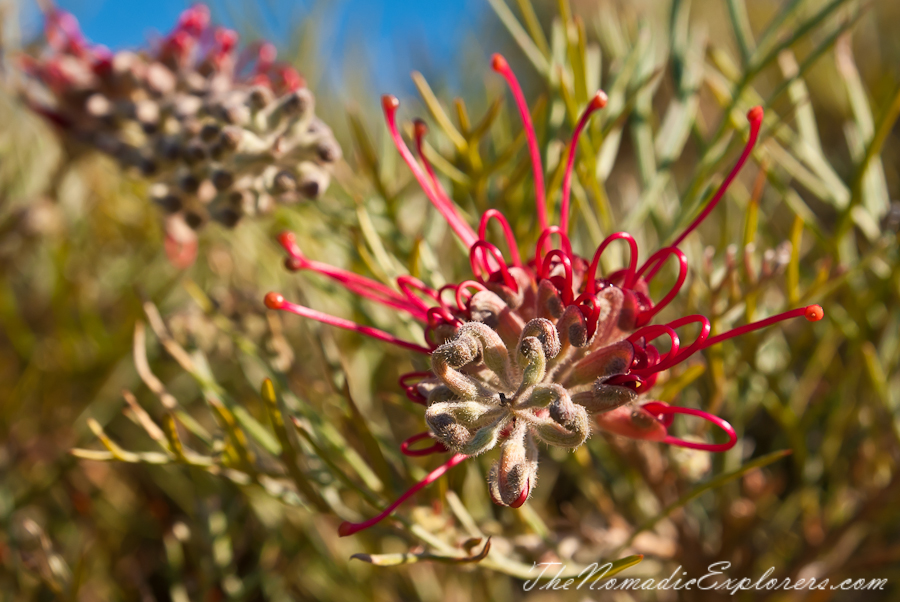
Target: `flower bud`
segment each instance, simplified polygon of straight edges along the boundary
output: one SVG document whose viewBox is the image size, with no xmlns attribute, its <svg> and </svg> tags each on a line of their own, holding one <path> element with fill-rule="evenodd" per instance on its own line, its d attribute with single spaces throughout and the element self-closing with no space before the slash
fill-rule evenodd
<svg viewBox="0 0 900 602">
<path fill-rule="evenodd" d="M 536 318 L 526 324 L 520 336 L 520 340 L 523 341 L 529 337 L 536 337 L 541 344 L 545 355 L 547 359 L 554 358 L 559 352 L 561 347 L 557 330 L 552 322 L 543 318 Z"/>
<path fill-rule="evenodd" d="M 489 486 L 493 501 L 497 504 L 517 508 L 524 504 L 529 497 L 536 483 L 538 451 L 532 437 L 526 433 L 524 428 L 517 427 L 502 445 L 500 459 L 492 465 L 488 477 Z"/>
<path fill-rule="evenodd" d="M 298 172 L 297 189 L 305 199 L 317 199 L 328 186 L 330 181 L 330 176 L 327 171 L 313 163 L 308 162 L 300 164 Z"/>
<path fill-rule="evenodd" d="M 425 412 L 425 420 L 434 436 L 451 450 L 468 455 L 476 455 L 493 448 L 496 444 L 505 421 L 506 412 L 499 406 L 494 406 L 474 401 L 451 401 L 432 403 Z"/>
<path fill-rule="evenodd" d="M 476 340 L 470 337 L 459 337 L 455 340 L 447 343 L 437 348 L 431 355 L 432 371 L 462 400 L 472 401 L 480 397 L 490 396 L 490 392 L 484 385 L 457 370 L 480 357 L 480 350 Z"/>
<path fill-rule="evenodd" d="M 535 337 L 526 337 L 519 343 L 517 351 L 517 362 L 523 373 L 522 382 L 520 387 L 520 391 L 533 386 L 542 381 L 546 373 L 547 358 L 542 343 Z"/>
<path fill-rule="evenodd" d="M 599 378 L 604 378 L 618 374 L 624 374 L 630 368 L 634 358 L 634 347 L 627 339 L 599 349 L 589 354 L 575 364 L 564 382 L 565 387 L 569 387 L 592 382 Z"/>
<path fill-rule="evenodd" d="M 547 318 L 558 319 L 562 314 L 565 308 L 558 291 L 554 285 L 549 280 L 545 279 L 538 284 L 538 310 L 541 316 Z"/>
<path fill-rule="evenodd" d="M 592 344 L 608 341 L 615 331 L 619 326 L 625 296 L 621 289 L 617 287 L 608 287 L 599 292 L 595 299 L 597 310 L 597 322 L 594 334 L 592 338 Z M 633 315 L 631 319 L 634 320 L 636 316 Z"/>
<path fill-rule="evenodd" d="M 539 404 L 543 399 L 548 399 L 546 416 L 543 420 L 535 421 L 532 425 L 533 432 L 540 439 L 549 445 L 573 449 L 581 445 L 591 433 L 586 409 L 574 403 L 565 389 L 558 384 L 537 386 L 531 395 L 530 403 Z M 544 412 L 537 412 L 536 417 L 544 417 Z"/>
<path fill-rule="evenodd" d="M 223 169 L 213 171 L 211 178 L 212 183 L 217 190 L 222 191 L 231 187 L 235 179 L 232 173 Z"/>
<path fill-rule="evenodd" d="M 589 414 L 593 415 L 608 412 L 636 400 L 638 393 L 627 387 L 603 384 L 603 379 L 598 377 L 590 391 L 579 392 L 572 396 L 573 402 L 584 407 Z"/>
<path fill-rule="evenodd" d="M 598 425 L 604 430 L 628 438 L 655 441 L 663 441 L 667 435 L 666 427 L 651 414 L 639 406 L 629 404 L 605 413 L 598 414 L 595 418 Z"/>
<path fill-rule="evenodd" d="M 297 188 L 298 184 L 295 176 L 285 170 L 283 170 L 275 174 L 271 187 L 272 192 L 279 194 L 294 192 Z"/>
<path fill-rule="evenodd" d="M 574 305 L 569 305 L 555 326 L 562 346 L 570 345 L 576 348 L 584 347 L 588 342 L 588 335 L 587 324 L 584 315 L 578 307 Z"/>
</svg>

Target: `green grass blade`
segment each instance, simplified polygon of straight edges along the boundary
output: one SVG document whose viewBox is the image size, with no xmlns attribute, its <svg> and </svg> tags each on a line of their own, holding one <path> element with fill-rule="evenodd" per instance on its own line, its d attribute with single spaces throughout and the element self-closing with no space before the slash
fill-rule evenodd
<svg viewBox="0 0 900 602">
<path fill-rule="evenodd" d="M 791 454 L 791 450 L 780 450 L 766 455 L 747 463 L 735 470 L 722 474 L 699 486 L 664 509 L 655 516 L 638 527 L 631 535 L 628 540 L 617 549 L 617 553 L 631 545 L 638 534 L 652 528 L 661 520 L 680 508 L 704 494 L 720 487 L 746 474 L 752 470 L 766 466 Z"/>
</svg>

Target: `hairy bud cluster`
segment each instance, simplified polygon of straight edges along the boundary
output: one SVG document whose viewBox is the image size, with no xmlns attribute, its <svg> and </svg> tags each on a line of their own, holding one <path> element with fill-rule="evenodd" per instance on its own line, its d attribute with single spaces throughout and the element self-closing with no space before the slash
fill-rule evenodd
<svg viewBox="0 0 900 602">
<path fill-rule="evenodd" d="M 33 77 L 27 96 L 33 106 L 59 126 L 73 140 L 103 152 L 152 181 L 151 197 L 168 215 L 168 234 L 184 241 L 192 238 L 191 232 L 211 220 L 233 227 L 244 216 L 265 212 L 278 203 L 317 198 L 329 185 L 331 165 L 341 157 L 341 150 L 329 127 L 315 117 L 313 96 L 294 69 L 274 62 L 275 48 L 266 42 L 238 55 L 236 32 L 210 26 L 208 8 L 198 5 L 184 12 L 175 28 L 152 49 L 138 52 L 123 50 L 116 53 L 85 43 L 72 16 L 57 10 L 47 16 L 48 51 L 39 59 L 26 62 L 26 69 Z"/>
<path fill-rule="evenodd" d="M 495 503 L 518 508 L 528 499 L 537 479 L 538 443 L 572 449 L 579 447 L 591 434 L 590 418 L 618 433 L 624 419 L 631 423 L 633 414 L 641 413 L 634 390 L 606 382 L 611 378 L 628 372 L 634 358 L 634 346 L 623 338 L 619 323 L 625 295 L 613 285 L 597 294 L 599 320 L 592 334 L 581 311 L 576 306 L 563 307 L 555 288 L 538 285 L 518 268 L 509 268 L 519 291 L 491 283 L 491 290 L 475 292 L 469 304 L 473 321 L 464 323 L 456 331 L 452 339 L 431 353 L 433 378 L 419 382 L 419 392 L 429 400 L 424 418 L 433 436 L 451 451 L 471 457 L 500 446 L 500 458 L 493 464 L 487 480 Z M 635 418 L 632 429 L 642 429 L 642 416 Z M 648 414 L 652 424 L 660 424 Z M 608 413 L 613 420 L 603 420 Z"/>
</svg>

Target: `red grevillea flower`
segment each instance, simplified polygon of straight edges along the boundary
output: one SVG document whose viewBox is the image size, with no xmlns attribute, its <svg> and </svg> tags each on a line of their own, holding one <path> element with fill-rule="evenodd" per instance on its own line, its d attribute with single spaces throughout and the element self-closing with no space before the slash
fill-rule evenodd
<svg viewBox="0 0 900 602">
<path fill-rule="evenodd" d="M 60 128 L 67 138 L 110 155 L 122 165 L 153 181 L 149 196 L 166 212 L 167 251 L 172 262 L 181 267 L 191 264 L 196 253 L 196 230 L 211 219 L 232 228 L 244 216 L 269 211 L 276 203 L 318 198 L 329 184 L 331 165 L 341 157 L 341 150 L 329 128 L 314 115 L 314 98 L 299 75 L 291 66 L 276 62 L 276 49 L 270 42 L 255 43 L 239 50 L 237 33 L 211 24 L 208 7 L 198 4 L 184 11 L 171 31 L 147 49 L 135 52 L 124 50 L 113 53 L 85 40 L 73 15 L 52 7 L 46 17 L 47 46 L 38 58 L 25 57 L 22 67 L 30 77 L 26 95 L 32 107 Z"/>
<path fill-rule="evenodd" d="M 399 134 L 396 122 L 397 98 L 385 95 L 383 106 L 391 138 L 427 196 L 468 249 L 473 279 L 435 290 L 413 277 L 399 277 L 394 288 L 305 257 L 289 232 L 278 238 L 288 254 L 287 268 L 317 272 L 335 280 L 354 293 L 410 315 L 423 325 L 426 345 L 401 340 L 385 332 L 290 303 L 277 293 L 268 293 L 265 305 L 360 333 L 430 356 L 431 370 L 403 375 L 399 381 L 410 400 L 424 406 L 428 431 L 411 437 L 400 446 L 406 455 L 454 452 L 450 459 L 374 518 L 362 523 L 342 523 L 339 534 L 348 536 L 385 518 L 405 499 L 468 457 L 501 448 L 487 480 L 495 503 L 518 508 L 527 500 L 536 483 L 538 443 L 573 449 L 585 441 L 594 426 L 618 435 L 709 451 L 724 451 L 736 444 L 736 432 L 726 421 L 701 410 L 638 399 L 654 385 L 658 375 L 701 350 L 732 337 L 801 315 L 814 322 L 824 316 L 819 305 L 798 308 L 712 337 L 708 318 L 692 314 L 664 324 L 650 324 L 655 316 L 675 298 L 687 277 L 687 258 L 677 246 L 711 213 L 749 156 L 759 134 L 764 112 L 759 106 L 749 111 L 750 137 L 736 165 L 696 219 L 675 241 L 640 263 L 634 237 L 621 231 L 607 236 L 590 259 L 574 255 L 567 233 L 571 177 L 578 138 L 593 112 L 606 106 L 606 94 L 597 91 L 579 119 L 568 149 L 559 225 L 550 225 L 545 204 L 541 159 L 530 116 L 517 80 L 503 57 L 495 54 L 492 67 L 508 81 L 525 128 L 533 167 L 539 234 L 532 259 L 524 262 L 507 219 L 494 208 L 484 213 L 476 232 L 465 222 L 442 187 L 421 150 L 425 127 L 419 121 L 415 129 L 418 162 Z M 727 435 L 727 443 L 710 443 L 681 440 L 667 432 L 676 415 L 696 416 L 717 426 Z M 631 254 L 626 269 L 598 276 L 601 256 L 611 243 L 626 244 Z M 648 284 L 669 259 L 679 267 L 674 286 L 659 300 L 650 299 Z M 485 237 L 490 220 L 497 220 L 505 235 L 508 257 Z M 684 346 L 677 331 L 690 324 L 699 325 L 699 334 Z M 668 339 L 668 350 L 662 353 L 653 342 L 660 338 Z M 435 442 L 429 447 L 412 449 L 412 444 L 428 439 Z"/>
</svg>

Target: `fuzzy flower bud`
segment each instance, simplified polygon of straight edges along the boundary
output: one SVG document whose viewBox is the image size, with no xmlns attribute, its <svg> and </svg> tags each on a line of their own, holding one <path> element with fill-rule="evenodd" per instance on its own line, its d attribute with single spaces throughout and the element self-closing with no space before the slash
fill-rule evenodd
<svg viewBox="0 0 900 602">
<path fill-rule="evenodd" d="M 124 167 L 154 182 L 150 198 L 167 213 L 167 235 L 178 242 L 196 240 L 191 234 L 177 231 L 179 222 L 194 230 L 213 220 L 232 228 L 245 216 L 270 211 L 276 203 L 318 198 L 328 186 L 333 164 L 341 158 L 341 150 L 329 127 L 315 117 L 313 95 L 290 66 L 274 63 L 274 47 L 269 43 L 238 53 L 236 32 L 209 25 L 209 9 L 199 4 L 183 12 L 175 27 L 156 47 L 136 52 L 125 50 L 112 54 L 84 42 L 73 16 L 54 8 L 47 16 L 47 38 L 53 42 L 39 58 L 25 61 L 25 71 L 30 77 L 24 93 L 29 103 L 61 129 L 74 152 L 89 147 L 110 155 Z"/>
<path fill-rule="evenodd" d="M 515 428 L 501 447 L 501 458 L 493 464 L 489 472 L 488 481 L 492 499 L 496 504 L 518 508 L 529 498 L 536 483 L 538 460 L 538 450 L 533 438 L 529 435 L 524 427 Z"/>
</svg>

